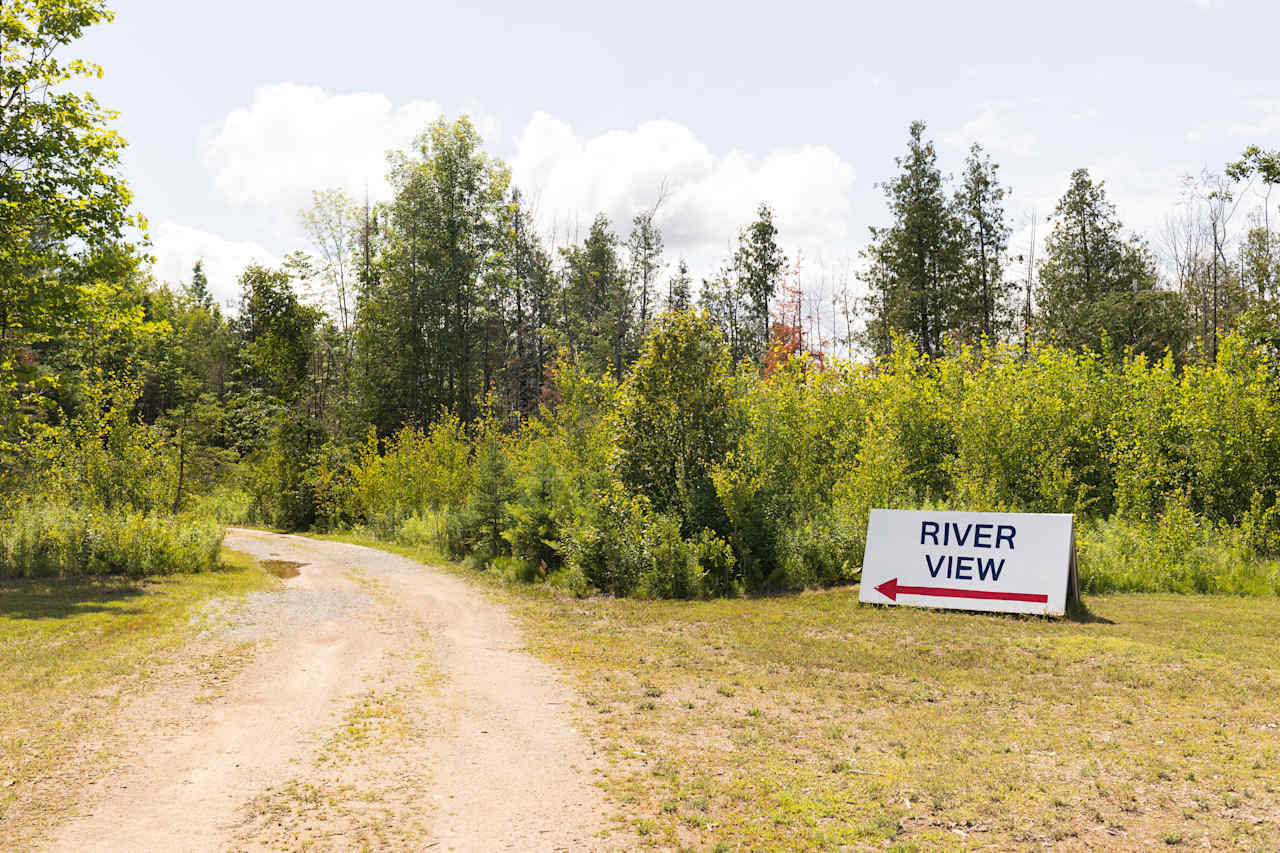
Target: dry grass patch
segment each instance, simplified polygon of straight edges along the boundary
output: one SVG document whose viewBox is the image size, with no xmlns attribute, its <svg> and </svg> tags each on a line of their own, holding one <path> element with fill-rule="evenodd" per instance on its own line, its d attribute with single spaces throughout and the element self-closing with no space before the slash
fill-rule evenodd
<svg viewBox="0 0 1280 853">
<path fill-rule="evenodd" d="M 1280 602 L 1276 599 L 1129 594 L 1089 599 L 1094 621 L 1069 621 L 859 606 L 854 588 L 767 599 L 670 602 L 561 597 L 542 588 L 499 584 L 492 576 L 450 566 L 487 587 L 520 615 L 531 650 L 567 671 L 586 700 L 585 727 L 613 757 L 608 786 L 643 841 L 660 848 L 700 850 L 1063 848 L 1143 849 L 1185 846 L 1251 850 L 1280 850 Z M 389 549 L 439 563 L 429 551 Z"/>
<path fill-rule="evenodd" d="M 1090 600 L 1099 621 L 1085 623 L 857 606 L 855 591 L 841 590 L 783 598 L 686 603 L 514 597 L 534 651 L 568 669 L 593 706 L 592 727 L 620 759 L 611 784 L 658 846 L 687 849 L 914 848 L 1041 846 L 1131 848 L 1183 844 L 1267 850 L 1280 846 L 1280 658 L 1275 626 L 1280 624 L 1280 602 L 1269 599 L 1127 596 Z"/>
</svg>

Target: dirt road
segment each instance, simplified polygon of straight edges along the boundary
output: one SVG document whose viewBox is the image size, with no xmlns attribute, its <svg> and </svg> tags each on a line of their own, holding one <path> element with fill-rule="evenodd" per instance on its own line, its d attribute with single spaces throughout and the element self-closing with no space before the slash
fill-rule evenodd
<svg viewBox="0 0 1280 853">
<path fill-rule="evenodd" d="M 211 609 L 204 651 L 235 662 L 210 678 L 208 671 L 177 669 L 159 689 L 130 703 L 119 725 L 136 736 L 120 770 L 102 779 L 83 797 L 78 815 L 55 830 L 44 849 L 51 851 L 209 851 L 285 849 L 502 850 L 607 850 L 621 845 L 606 833 L 605 803 L 595 782 L 596 758 L 570 716 L 575 698 L 551 669 L 522 651 L 519 633 L 502 609 L 463 581 L 396 555 L 361 547 L 246 530 L 231 530 L 225 545 L 267 560 L 301 564 L 279 592 L 256 594 L 237 608 Z"/>
</svg>

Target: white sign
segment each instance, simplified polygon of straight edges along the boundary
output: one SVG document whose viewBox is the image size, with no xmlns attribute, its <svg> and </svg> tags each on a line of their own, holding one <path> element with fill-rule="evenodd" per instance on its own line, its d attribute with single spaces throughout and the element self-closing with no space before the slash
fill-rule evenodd
<svg viewBox="0 0 1280 853">
<path fill-rule="evenodd" d="M 984 513 L 872 509 L 869 518 L 860 592 L 860 602 L 1050 615 L 1064 615 L 1069 585 L 1073 584 L 1074 535 L 1072 514 Z"/>
</svg>

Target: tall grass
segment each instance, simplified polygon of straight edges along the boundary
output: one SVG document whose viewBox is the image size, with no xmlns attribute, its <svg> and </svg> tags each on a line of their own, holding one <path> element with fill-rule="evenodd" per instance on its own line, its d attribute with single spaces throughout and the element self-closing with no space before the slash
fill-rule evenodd
<svg viewBox="0 0 1280 853">
<path fill-rule="evenodd" d="M 133 510 L 86 509 L 63 502 L 36 501 L 19 502 L 0 522 L 0 575 L 29 578 L 116 575 L 137 577 L 212 570 L 217 564 L 223 531 L 214 521 L 188 516 L 155 517 Z"/>
<path fill-rule="evenodd" d="M 1080 529 L 1078 560 L 1081 591 L 1085 593 L 1131 592 L 1160 592 L 1280 596 L 1280 562 L 1253 548 L 1240 528 L 1218 526 L 1188 513 L 1168 513 L 1156 522 L 1134 522 L 1116 518 L 1088 522 Z"/>
</svg>

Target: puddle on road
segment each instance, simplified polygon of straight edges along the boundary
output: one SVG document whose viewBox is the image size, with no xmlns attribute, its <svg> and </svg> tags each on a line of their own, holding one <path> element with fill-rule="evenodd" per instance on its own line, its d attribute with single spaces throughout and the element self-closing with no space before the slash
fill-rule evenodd
<svg viewBox="0 0 1280 853">
<path fill-rule="evenodd" d="M 261 565 L 266 571 L 275 576 L 282 579 L 287 579 L 299 576 L 299 568 L 305 563 L 276 559 L 260 560 Z"/>
</svg>

